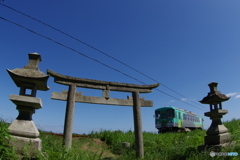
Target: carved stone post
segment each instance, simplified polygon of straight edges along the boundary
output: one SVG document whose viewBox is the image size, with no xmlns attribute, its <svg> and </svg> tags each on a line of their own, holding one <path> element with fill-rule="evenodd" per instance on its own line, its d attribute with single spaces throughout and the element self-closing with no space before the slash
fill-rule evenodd
<svg viewBox="0 0 240 160">
<path fill-rule="evenodd" d="M 198 146 L 199 150 L 204 150 L 210 148 L 211 148 L 216 151 L 220 151 L 223 146 L 231 146 L 235 145 L 235 142 L 230 143 L 230 133 L 228 133 L 228 129 L 224 126 L 221 120 L 222 116 L 228 113 L 228 111 L 226 110 L 222 110 L 222 102 L 225 101 L 229 100 L 230 97 L 228 97 L 217 90 L 217 84 L 219 83 L 213 82 L 209 84 L 210 90 L 210 91 L 207 96 L 203 98 L 200 102 L 201 103 L 210 105 L 210 112 L 206 112 L 204 115 L 208 117 L 212 120 L 212 124 L 206 132 L 207 136 L 205 136 L 205 144 L 201 146 Z"/>
<path fill-rule="evenodd" d="M 42 72 L 38 70 L 38 65 L 41 60 L 41 56 L 36 53 L 29 53 L 29 61 L 28 65 L 21 69 L 18 68 L 13 70 L 7 70 L 9 74 L 17 86 L 20 87 L 20 91 L 19 95 L 10 95 L 10 100 L 17 106 L 16 108 L 19 112 L 18 117 L 12 123 L 9 127 L 8 131 L 13 139 L 10 140 L 10 144 L 15 147 L 19 153 L 22 153 L 24 147 L 27 148 L 32 156 L 36 155 L 36 150 L 41 151 L 42 145 L 41 140 L 37 137 L 39 136 L 39 132 L 32 120 L 32 114 L 35 113 L 35 109 L 39 109 L 42 108 L 42 103 L 40 98 L 36 98 L 36 91 L 39 90 L 45 91 L 49 89 L 46 84 L 49 77 Z"/>
</svg>

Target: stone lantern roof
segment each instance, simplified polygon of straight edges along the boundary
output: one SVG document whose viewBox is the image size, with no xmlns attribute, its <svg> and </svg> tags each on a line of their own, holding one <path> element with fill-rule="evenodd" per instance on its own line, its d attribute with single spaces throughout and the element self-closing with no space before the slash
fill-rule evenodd
<svg viewBox="0 0 240 160">
<path fill-rule="evenodd" d="M 49 77 L 49 76 L 44 74 L 44 73 L 39 70 L 38 65 L 41 60 L 41 55 L 40 55 L 37 53 L 29 53 L 29 60 L 28 65 L 27 65 L 20 69 L 18 68 L 11 70 L 7 69 L 8 72 L 11 77 L 17 86 L 20 87 L 24 84 L 23 83 L 33 84 L 36 88 L 38 90 L 46 91 L 50 89 L 49 88 L 47 85 L 47 81 Z"/>
<path fill-rule="evenodd" d="M 223 94 L 221 94 L 221 92 L 217 90 L 217 86 L 218 84 L 219 83 L 213 82 L 207 85 L 210 87 L 210 91 L 206 97 L 205 97 L 200 101 L 198 102 L 205 104 L 218 104 L 225 101 L 229 100 L 230 98 Z"/>
</svg>

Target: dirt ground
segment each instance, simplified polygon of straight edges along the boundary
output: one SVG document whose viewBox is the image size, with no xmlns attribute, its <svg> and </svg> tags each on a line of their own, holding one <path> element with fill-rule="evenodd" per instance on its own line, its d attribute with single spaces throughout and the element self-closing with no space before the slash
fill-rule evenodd
<svg viewBox="0 0 240 160">
<path fill-rule="evenodd" d="M 90 139 L 90 141 L 85 143 L 81 146 L 81 150 L 91 151 L 92 152 L 96 154 L 103 155 L 101 156 L 102 158 L 107 157 L 113 157 L 113 158 L 117 156 L 113 154 L 112 154 L 108 148 L 107 144 L 99 139 Z"/>
<path fill-rule="evenodd" d="M 101 158 L 107 157 L 111 157 L 113 158 L 117 157 L 116 155 L 112 154 L 108 148 L 108 146 L 105 142 L 95 138 L 93 139 L 91 138 L 87 135 L 77 135 L 73 134 L 72 137 L 73 137 L 73 141 L 81 141 L 81 145 L 80 149 L 83 150 L 90 152 L 92 152 L 94 154 L 98 154 L 100 156 L 101 154 Z M 51 135 L 59 136 L 57 137 L 63 137 L 63 134 L 48 132 L 44 132 Z"/>
</svg>

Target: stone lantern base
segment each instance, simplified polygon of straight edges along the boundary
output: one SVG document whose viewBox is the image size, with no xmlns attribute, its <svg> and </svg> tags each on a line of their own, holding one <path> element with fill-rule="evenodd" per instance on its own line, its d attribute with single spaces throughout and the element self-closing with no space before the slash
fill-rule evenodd
<svg viewBox="0 0 240 160">
<path fill-rule="evenodd" d="M 204 145 L 198 146 L 198 151 L 200 152 L 204 151 L 209 150 L 216 152 L 221 152 L 223 148 L 231 148 L 235 147 L 236 141 L 232 141 L 232 142 L 225 143 L 217 145 Z"/>
<path fill-rule="evenodd" d="M 236 142 L 237 141 L 230 141 L 230 137 L 231 137 L 230 133 L 225 132 L 228 131 L 224 125 L 210 125 L 212 126 L 208 129 L 207 133 L 210 132 L 210 133 L 214 132 L 219 134 L 209 134 L 204 137 L 205 145 L 198 146 L 198 150 L 201 151 L 203 151 L 211 149 L 211 151 L 219 152 L 224 148 L 230 148 L 235 146 Z M 226 133 L 221 133 L 224 132 Z"/>
<path fill-rule="evenodd" d="M 17 136 L 32 138 L 37 138 L 39 136 L 39 132 L 34 123 L 32 120 L 21 120 L 15 119 L 12 123 L 8 128 L 8 133 L 12 135 Z"/>
<path fill-rule="evenodd" d="M 213 145 L 222 144 L 230 142 L 230 133 L 222 133 L 224 134 L 214 135 L 209 135 L 205 136 L 205 144 L 208 145 Z"/>
<path fill-rule="evenodd" d="M 39 134 L 39 132 L 34 123 L 32 120 L 21 120 L 15 119 L 9 127 L 8 129 L 8 133 L 11 134 L 11 139 L 9 140 L 9 144 L 17 149 L 17 153 L 22 154 L 26 153 L 32 157 L 34 157 L 38 155 L 42 148 L 42 143 L 41 139 L 38 138 Z"/>
<path fill-rule="evenodd" d="M 205 136 L 205 145 L 198 146 L 198 150 L 200 151 L 204 151 L 209 150 L 217 152 L 221 152 L 223 148 L 231 148 L 235 146 L 236 142 L 237 141 L 234 141 L 230 142 L 230 133 L 222 133 L 224 134 L 214 135 L 209 135 Z"/>
<path fill-rule="evenodd" d="M 42 146 L 42 142 L 41 139 L 37 138 L 31 138 L 16 136 L 11 135 L 11 140 L 10 138 L 9 144 L 14 147 L 15 147 L 18 154 L 23 155 L 25 153 L 31 157 L 35 157 L 35 156 L 39 155 L 39 154 L 41 151 Z"/>
</svg>

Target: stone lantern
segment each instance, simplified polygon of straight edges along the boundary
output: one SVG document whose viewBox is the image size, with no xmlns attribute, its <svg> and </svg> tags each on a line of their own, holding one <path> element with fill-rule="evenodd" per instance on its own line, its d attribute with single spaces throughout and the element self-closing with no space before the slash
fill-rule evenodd
<svg viewBox="0 0 240 160">
<path fill-rule="evenodd" d="M 210 87 L 210 91 L 206 97 L 205 97 L 200 101 L 199 102 L 203 104 L 209 104 L 210 106 L 210 112 L 207 112 L 203 114 L 208 117 L 212 120 L 212 124 L 206 132 L 207 136 L 205 136 L 205 145 L 199 146 L 199 150 L 203 150 L 211 148 L 215 150 L 216 151 L 220 151 L 222 147 L 230 145 L 230 133 L 228 133 L 228 129 L 224 126 L 221 120 L 222 116 L 228 113 L 228 110 L 222 110 L 222 102 L 229 100 L 230 97 L 228 97 L 217 90 L 217 84 L 219 83 L 213 82 L 207 85 Z M 234 141 L 231 145 L 233 145 Z"/>
<path fill-rule="evenodd" d="M 37 150 L 41 151 L 42 146 L 41 139 L 38 138 L 39 132 L 32 120 L 32 114 L 35 113 L 35 109 L 39 109 L 42 108 L 42 103 L 40 98 L 36 98 L 36 91 L 39 90 L 46 91 L 50 89 L 47 85 L 47 81 L 50 76 L 46 75 L 38 69 L 38 65 L 41 60 L 41 56 L 36 53 L 28 53 L 29 59 L 28 65 L 21 69 L 17 68 L 12 70 L 7 70 L 12 79 L 15 83 L 20 89 L 19 95 L 10 95 L 10 100 L 17 106 L 16 108 L 19 112 L 18 116 L 12 123 L 8 128 L 8 132 L 11 136 L 10 144 L 16 148 L 19 153 L 23 152 L 24 147 L 29 149 L 31 155 L 35 155 Z"/>
</svg>

